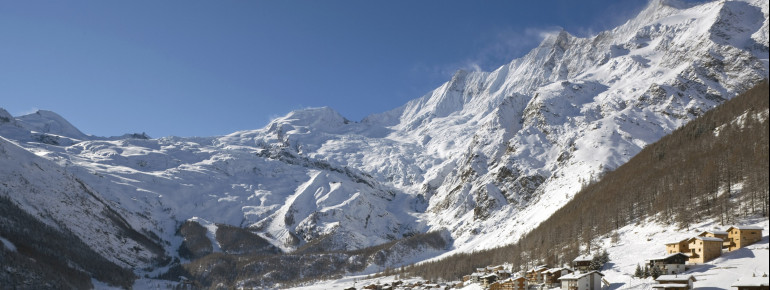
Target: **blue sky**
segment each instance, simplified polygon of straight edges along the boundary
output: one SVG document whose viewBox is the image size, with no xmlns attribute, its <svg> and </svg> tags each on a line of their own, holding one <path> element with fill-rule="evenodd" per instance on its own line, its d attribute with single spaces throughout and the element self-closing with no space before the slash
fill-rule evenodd
<svg viewBox="0 0 770 290">
<path fill-rule="evenodd" d="M 301 108 L 327 106 L 356 122 L 369 114 L 387 111 L 421 96 L 448 80 L 457 69 L 492 70 L 526 53 L 537 45 L 545 33 L 564 29 L 576 36 L 588 36 L 621 24 L 641 10 L 647 1 L 590 0 L 586 1 L 446 1 L 430 0 L 408 1 L 175 1 L 0 1 L 0 106 L 16 116 L 42 109 L 57 112 L 87 134 L 109 136 L 132 132 L 145 132 L 152 136 L 215 136 L 241 130 L 261 128 L 273 118 Z"/>
</svg>

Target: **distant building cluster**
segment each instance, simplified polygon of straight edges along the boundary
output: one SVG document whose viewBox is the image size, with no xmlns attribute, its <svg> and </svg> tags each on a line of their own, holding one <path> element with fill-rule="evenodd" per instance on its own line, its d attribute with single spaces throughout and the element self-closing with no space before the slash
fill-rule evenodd
<svg viewBox="0 0 770 290">
<path fill-rule="evenodd" d="M 571 268 L 540 265 L 525 271 L 513 272 L 501 265 L 478 268 L 472 273 L 462 277 L 462 282 L 445 283 L 417 282 L 407 284 L 400 281 L 387 284 L 373 284 L 365 286 L 361 289 L 382 290 L 454 289 L 459 289 L 472 284 L 477 284 L 488 290 L 541 290 L 558 288 L 564 290 L 597 290 L 609 288 L 610 284 L 601 272 L 597 270 L 596 257 L 586 256 L 579 256 L 572 261 Z M 732 226 L 724 231 L 714 230 L 704 231 L 696 236 L 683 240 L 665 244 L 666 255 L 647 260 L 642 273 L 635 273 L 636 276 L 646 277 L 652 276 L 657 283 L 651 286 L 655 289 L 676 290 L 691 290 L 696 279 L 694 275 L 685 273 L 688 265 L 702 264 L 718 257 L 725 251 L 733 251 L 761 241 L 763 228 L 754 226 Z M 768 290 L 768 276 L 761 277 L 743 277 L 731 285 L 738 290 L 758 289 Z"/>
<path fill-rule="evenodd" d="M 463 282 L 456 286 L 461 287 L 470 283 L 479 283 L 483 288 L 491 290 L 537 290 L 557 288 L 568 290 L 579 290 L 602 289 L 602 285 L 608 286 L 610 284 L 603 277 L 604 275 L 598 271 L 593 271 L 587 270 L 593 258 L 581 256 L 577 258 L 573 261 L 573 269 L 561 267 L 551 268 L 545 265 L 540 265 L 523 272 L 512 273 L 511 271 L 505 270 L 503 266 L 492 266 L 484 268 L 479 268 L 473 273 L 463 277 Z"/>
<path fill-rule="evenodd" d="M 710 230 L 704 231 L 696 236 L 678 241 L 665 244 L 666 254 L 668 255 L 649 259 L 645 266 L 645 276 L 650 275 L 656 280 L 657 284 L 653 285 L 653 289 L 680 290 L 686 290 L 693 289 L 693 282 L 697 281 L 693 275 L 683 274 L 687 269 L 687 265 L 694 265 L 708 262 L 722 255 L 723 251 L 733 251 L 760 241 L 762 237 L 762 228 L 755 226 L 731 226 L 726 231 Z M 758 288 L 738 286 L 743 284 L 737 282 L 731 286 L 741 289 L 768 289 L 767 277 L 758 277 L 764 281 L 764 287 L 760 282 Z M 751 280 L 756 277 L 746 277 L 738 281 Z"/>
<path fill-rule="evenodd" d="M 693 264 L 701 264 L 709 261 L 721 256 L 723 250 L 729 251 L 733 251 L 757 242 L 762 239 L 762 228 L 755 226 L 731 226 L 725 231 L 713 230 L 705 231 L 694 237 L 666 244 L 666 253 L 670 256 L 679 253 L 684 254 L 687 258 L 686 262 Z M 665 273 L 673 274 L 683 272 L 676 269 L 666 269 Z"/>
</svg>

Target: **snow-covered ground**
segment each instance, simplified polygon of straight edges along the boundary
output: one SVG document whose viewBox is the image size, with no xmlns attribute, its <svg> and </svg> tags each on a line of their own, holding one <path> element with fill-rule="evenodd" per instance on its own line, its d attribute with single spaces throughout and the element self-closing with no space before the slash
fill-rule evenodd
<svg viewBox="0 0 770 290">
<path fill-rule="evenodd" d="M 611 289 L 651 289 L 655 281 L 651 278 L 644 279 L 632 278 L 633 274 L 638 264 L 643 266 L 647 259 L 666 255 L 664 244 L 695 236 L 706 230 L 726 230 L 730 225 L 722 226 L 715 222 L 709 222 L 696 225 L 689 230 L 679 230 L 672 226 L 663 226 L 651 223 L 626 226 L 619 231 L 621 238 L 617 245 L 611 245 L 609 238 L 602 241 L 610 254 L 611 261 L 602 271 L 606 278 L 611 284 Z M 696 289 L 731 289 L 730 285 L 742 277 L 757 275 L 770 274 L 770 252 L 768 246 L 768 219 L 752 219 L 744 221 L 741 225 L 751 225 L 763 227 L 763 238 L 758 242 L 741 249 L 731 252 L 724 251 L 722 256 L 704 264 L 688 266 L 687 274 L 693 274 L 697 281 L 693 284 Z"/>
<path fill-rule="evenodd" d="M 626 226 L 618 231 L 620 239 L 616 244 L 611 243 L 611 238 L 603 238 L 599 243 L 609 252 L 611 261 L 601 270 L 610 285 L 609 290 L 620 289 L 651 289 L 656 282 L 651 278 L 642 279 L 632 277 L 637 265 L 643 266 L 648 259 L 665 255 L 665 243 L 695 236 L 706 230 L 726 230 L 731 225 L 721 226 L 713 221 L 694 225 L 690 230 L 678 229 L 673 226 L 662 225 L 652 222 Z M 722 256 L 704 264 L 689 266 L 685 274 L 693 274 L 697 281 L 693 284 L 696 289 L 731 289 L 730 285 L 742 277 L 770 275 L 770 249 L 768 245 L 768 234 L 770 224 L 767 219 L 756 218 L 742 221 L 741 225 L 748 225 L 759 226 L 763 228 L 763 238 L 758 242 L 741 249 L 731 252 L 723 252 Z M 398 280 L 406 282 L 422 281 L 420 278 L 398 279 L 394 276 L 371 278 L 364 276 L 349 276 L 336 280 L 325 281 L 291 289 L 306 290 L 331 289 L 342 289 L 355 286 L 359 289 L 366 285 L 380 283 L 391 283 Z M 480 284 L 471 284 L 461 288 L 465 290 L 483 290 Z"/>
</svg>

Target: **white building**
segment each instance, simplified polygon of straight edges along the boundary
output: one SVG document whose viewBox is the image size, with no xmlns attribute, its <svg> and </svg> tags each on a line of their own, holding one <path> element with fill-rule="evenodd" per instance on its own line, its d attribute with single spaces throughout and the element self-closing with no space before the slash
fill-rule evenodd
<svg viewBox="0 0 770 290">
<path fill-rule="evenodd" d="M 656 267 L 660 268 L 662 274 L 677 274 L 685 272 L 686 268 L 686 263 L 690 257 L 682 253 L 674 253 L 666 256 L 649 259 L 646 265 L 651 268 Z"/>
<path fill-rule="evenodd" d="M 653 288 L 665 288 L 688 289 L 693 289 L 693 284 L 696 280 L 693 275 L 662 275 L 655 279 L 659 284 L 653 286 Z"/>
<path fill-rule="evenodd" d="M 561 281 L 561 289 L 566 290 L 600 290 L 601 288 L 602 278 L 604 275 L 597 271 L 592 271 L 585 273 L 577 273 L 568 274 L 559 278 L 558 280 Z"/>
</svg>

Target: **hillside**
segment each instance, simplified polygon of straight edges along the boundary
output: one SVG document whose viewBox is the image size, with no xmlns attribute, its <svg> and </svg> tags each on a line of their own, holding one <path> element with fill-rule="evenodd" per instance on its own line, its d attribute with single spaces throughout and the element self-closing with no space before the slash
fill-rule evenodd
<svg viewBox="0 0 770 290">
<path fill-rule="evenodd" d="M 769 130 L 768 82 L 765 82 L 707 113 L 647 147 L 627 163 L 613 171 L 609 172 L 596 182 L 586 185 L 574 198 L 535 229 L 511 245 L 477 253 L 457 255 L 407 268 L 403 274 L 419 276 L 429 279 L 455 280 L 479 267 L 510 263 L 514 270 L 525 270 L 543 264 L 555 266 L 569 264 L 578 255 L 591 253 L 624 243 L 636 245 L 633 250 L 616 251 L 612 262 L 622 268 L 613 270 L 627 276 L 632 276 L 635 264 L 664 253 L 664 243 L 694 235 L 698 230 L 724 229 L 733 224 L 759 224 L 768 230 L 768 202 Z M 767 248 L 767 232 L 765 237 L 759 248 Z M 748 264 L 767 264 L 763 259 Z"/>
</svg>

